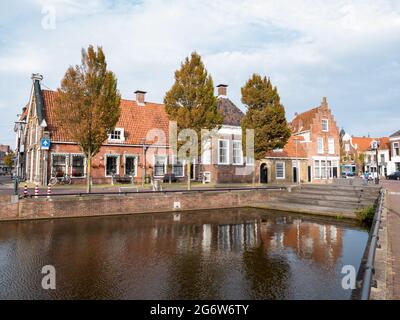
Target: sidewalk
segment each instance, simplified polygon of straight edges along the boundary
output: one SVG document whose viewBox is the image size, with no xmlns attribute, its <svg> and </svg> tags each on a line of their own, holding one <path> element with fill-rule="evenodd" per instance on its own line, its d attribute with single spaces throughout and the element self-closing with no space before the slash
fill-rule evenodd
<svg viewBox="0 0 400 320">
<path fill-rule="evenodd" d="M 387 293 L 386 297 L 389 299 L 400 300 L 400 182 L 396 181 L 384 181 L 383 185 L 387 190 L 386 202 L 387 212 L 387 240 L 388 244 L 387 253 L 388 255 L 387 260 L 387 279 L 386 283 Z"/>
</svg>

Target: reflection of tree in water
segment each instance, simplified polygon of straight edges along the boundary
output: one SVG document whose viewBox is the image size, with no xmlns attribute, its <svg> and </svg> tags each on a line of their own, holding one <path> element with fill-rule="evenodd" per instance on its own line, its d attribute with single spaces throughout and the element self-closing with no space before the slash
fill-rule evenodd
<svg viewBox="0 0 400 320">
<path fill-rule="evenodd" d="M 219 288 L 221 273 L 213 258 L 204 256 L 202 245 L 202 238 L 203 226 L 199 225 L 178 225 L 174 227 L 178 229 L 175 234 L 179 235 L 176 239 L 176 244 L 177 250 L 176 255 L 172 257 L 169 272 L 170 276 L 169 281 L 167 299 L 219 299 Z"/>
<path fill-rule="evenodd" d="M 282 299 L 286 297 L 287 290 L 289 286 L 290 270 L 290 266 L 284 257 L 278 254 L 269 254 L 262 240 L 258 237 L 257 246 L 246 248 L 243 253 L 243 264 L 245 272 L 245 276 L 248 281 L 250 286 L 249 295 L 249 299 Z M 259 236 L 259 228 L 258 231 Z"/>
</svg>

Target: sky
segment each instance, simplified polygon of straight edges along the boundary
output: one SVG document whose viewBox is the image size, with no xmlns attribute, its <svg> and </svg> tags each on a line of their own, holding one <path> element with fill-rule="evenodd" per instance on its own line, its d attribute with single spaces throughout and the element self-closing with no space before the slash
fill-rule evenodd
<svg viewBox="0 0 400 320">
<path fill-rule="evenodd" d="M 19 113 L 28 101 L 32 82 L 30 78 L 32 73 L 43 74 L 43 88 L 57 89 L 67 68 L 80 62 L 81 49 L 91 45 L 103 47 L 109 68 L 117 75 L 119 89 L 123 98 L 134 99 L 134 90 L 147 90 L 146 101 L 162 102 L 165 93 L 173 84 L 174 72 L 191 52 L 196 51 L 201 55 L 208 71 L 212 75 L 215 86 L 220 83 L 228 84 L 228 97 L 244 111 L 239 90 L 254 72 L 267 76 L 278 89 L 289 122 L 295 114 L 319 105 L 325 95 L 338 125 L 350 134 L 358 136 L 387 136 L 400 129 L 400 0 L 378 0 L 345 1 L 341 0 L 250 0 L 206 0 L 202 1 L 182 0 L 156 0 L 142 1 L 90 0 L 85 2 L 76 0 L 15 0 L 0 3 L 0 144 L 15 145 L 13 127 Z"/>
</svg>

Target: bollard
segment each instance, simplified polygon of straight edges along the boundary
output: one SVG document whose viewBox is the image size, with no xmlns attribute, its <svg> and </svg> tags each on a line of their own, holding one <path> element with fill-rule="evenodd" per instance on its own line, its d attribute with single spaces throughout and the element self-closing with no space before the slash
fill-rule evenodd
<svg viewBox="0 0 400 320">
<path fill-rule="evenodd" d="M 37 198 L 37 196 L 39 193 L 39 188 L 37 183 L 35 186 L 35 191 L 34 192 L 36 197 L 34 198 Z"/>
<path fill-rule="evenodd" d="M 25 198 L 26 197 L 28 196 L 28 188 L 26 184 L 25 184 L 23 193 Z"/>
<path fill-rule="evenodd" d="M 51 188 L 52 188 L 50 183 L 48 184 L 47 193 L 47 198 L 50 198 L 52 192 Z"/>
</svg>

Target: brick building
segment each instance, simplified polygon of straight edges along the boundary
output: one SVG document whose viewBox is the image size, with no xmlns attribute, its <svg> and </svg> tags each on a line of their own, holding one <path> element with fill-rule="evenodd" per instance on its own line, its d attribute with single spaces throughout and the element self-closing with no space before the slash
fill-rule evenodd
<svg viewBox="0 0 400 320">
<path fill-rule="evenodd" d="M 267 170 L 270 178 L 268 181 L 291 182 L 299 181 L 318 183 L 325 182 L 340 176 L 340 134 L 333 115 L 325 97 L 320 106 L 309 110 L 300 114 L 295 113 L 295 118 L 291 121 L 290 126 L 292 135 L 288 143 L 283 150 L 276 150 L 266 154 L 265 163 L 263 168 L 260 167 L 260 178 L 263 174 L 262 170 Z M 298 152 L 297 157 L 293 151 L 293 146 L 298 145 Z"/>
<path fill-rule="evenodd" d="M 178 179 L 185 179 L 187 173 L 185 160 L 179 161 L 172 151 L 169 142 L 169 120 L 164 105 L 146 101 L 145 96 L 146 92 L 137 90 L 135 94 L 135 100 L 121 99 L 121 115 L 114 130 L 110 132 L 107 139 L 96 156 L 92 160 L 92 169 L 91 174 L 93 183 L 111 183 L 113 178 L 124 177 L 131 177 L 134 181 L 139 182 L 145 177 L 162 179 L 166 173 L 172 173 Z M 28 104 L 19 120 L 27 122 L 22 134 L 18 133 L 22 151 L 21 170 L 28 181 L 47 184 L 51 176 L 69 175 L 74 183 L 84 183 L 87 171 L 85 158 L 78 145 L 64 132 L 56 125 L 54 112 L 56 92 L 41 89 L 42 75 L 32 74 L 33 84 Z M 199 159 L 191 159 L 191 180 L 199 180 L 204 178 L 209 182 L 234 182 L 251 181 L 251 175 L 237 174 L 237 169 L 247 166 L 242 154 L 240 120 L 244 114 L 226 97 L 227 85 L 219 85 L 218 90 L 218 108 L 224 115 L 224 124 L 217 133 L 208 140 L 208 146 Z M 50 147 L 42 145 L 42 139 L 50 139 Z"/>
</svg>

